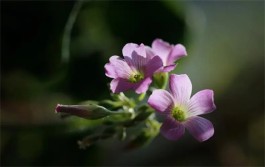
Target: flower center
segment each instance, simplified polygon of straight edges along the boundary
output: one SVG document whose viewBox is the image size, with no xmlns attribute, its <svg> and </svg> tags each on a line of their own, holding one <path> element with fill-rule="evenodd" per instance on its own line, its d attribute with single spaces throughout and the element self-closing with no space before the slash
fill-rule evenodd
<svg viewBox="0 0 265 167">
<path fill-rule="evenodd" d="M 138 72 L 139 73 L 135 73 L 130 76 L 129 79 L 130 82 L 135 83 L 141 81 L 143 78 L 144 80 L 144 75 L 143 74 Z"/>
<path fill-rule="evenodd" d="M 177 107 L 176 107 L 172 110 L 172 114 L 173 118 L 177 119 L 176 120 L 181 122 L 186 120 L 186 113 L 184 111 Z"/>
</svg>

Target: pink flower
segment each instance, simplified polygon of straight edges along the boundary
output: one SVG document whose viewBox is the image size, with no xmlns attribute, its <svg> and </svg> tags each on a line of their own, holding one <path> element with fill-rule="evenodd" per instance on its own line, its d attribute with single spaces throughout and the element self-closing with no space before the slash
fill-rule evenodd
<svg viewBox="0 0 265 167">
<path fill-rule="evenodd" d="M 148 104 L 158 112 L 165 116 L 165 120 L 162 125 L 160 130 L 163 136 L 170 140 L 178 140 L 184 133 L 186 127 L 194 138 L 201 142 L 206 140 L 213 136 L 214 130 L 212 123 L 206 119 L 205 119 L 197 115 L 205 114 L 209 113 L 216 109 L 214 102 L 214 94 L 212 90 L 204 90 L 197 92 L 194 96 L 190 98 L 192 90 L 192 85 L 190 80 L 187 75 L 179 75 L 171 74 L 169 82 L 169 92 L 165 90 L 154 90 L 148 100 Z"/>
<path fill-rule="evenodd" d="M 109 60 L 110 62 L 105 65 L 105 75 L 113 79 L 110 84 L 110 88 L 113 93 L 117 93 L 122 92 L 129 90 L 134 90 L 138 94 L 146 92 L 148 88 L 152 81 L 153 73 L 163 66 L 162 60 L 159 56 L 155 56 L 151 57 L 152 56 L 147 55 L 144 44 L 139 45 L 132 43 L 128 43 L 123 47 L 122 51 L 124 58 L 124 60 L 118 56 L 112 56 Z"/>
<path fill-rule="evenodd" d="M 169 72 L 175 69 L 176 65 L 175 62 L 181 58 L 185 56 L 187 56 L 187 54 L 186 50 L 184 46 L 180 44 L 175 45 L 171 45 L 161 39 L 155 39 L 152 44 L 152 47 L 150 48 L 147 47 L 146 50 L 151 54 L 159 56 L 162 59 L 164 68 L 163 68 L 162 72 Z"/>
</svg>

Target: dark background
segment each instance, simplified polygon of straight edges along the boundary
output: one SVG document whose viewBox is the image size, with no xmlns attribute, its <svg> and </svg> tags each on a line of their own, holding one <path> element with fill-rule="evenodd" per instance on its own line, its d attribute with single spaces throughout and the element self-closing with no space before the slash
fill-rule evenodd
<svg viewBox="0 0 265 167">
<path fill-rule="evenodd" d="M 79 11 L 71 33 L 70 57 L 67 62 L 62 61 L 62 40 L 65 26 L 75 1 L 1 1 L 1 165 L 39 165 L 55 166 L 59 165 L 76 166 L 87 165 L 122 166 L 126 165 L 163 166 L 167 165 L 178 166 L 227 166 L 231 165 L 244 166 L 264 166 L 264 1 L 214 1 L 143 1 L 85 1 Z M 130 151 L 123 150 L 124 143 L 114 139 L 100 142 L 85 150 L 80 150 L 76 142 L 90 132 L 83 130 L 94 123 L 80 119 L 69 122 L 61 119 L 53 112 L 57 103 L 74 104 L 84 100 L 98 100 L 110 97 L 107 83 L 111 80 L 104 76 L 104 65 L 112 55 L 121 55 L 121 49 L 128 42 L 150 44 L 156 38 L 161 38 L 173 44 L 181 43 L 186 46 L 189 56 L 181 60 L 174 73 L 178 74 L 185 73 L 189 75 L 193 84 L 193 94 L 200 90 L 208 88 L 215 90 L 215 102 L 218 109 L 205 117 L 213 122 L 215 129 L 215 135 L 209 140 L 203 143 L 198 143 L 187 132 L 183 138 L 176 142 L 169 141 L 159 136 L 149 145 L 143 148 Z"/>
</svg>

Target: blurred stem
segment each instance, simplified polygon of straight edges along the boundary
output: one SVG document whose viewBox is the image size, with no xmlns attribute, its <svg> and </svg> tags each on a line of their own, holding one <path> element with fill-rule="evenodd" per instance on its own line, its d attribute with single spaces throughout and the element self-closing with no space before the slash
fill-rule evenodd
<svg viewBox="0 0 265 167">
<path fill-rule="evenodd" d="M 138 101 L 142 101 L 145 97 L 146 93 L 141 93 L 143 94 L 140 94 L 139 98 L 138 96 Z"/>
<path fill-rule="evenodd" d="M 78 0 L 74 5 L 72 10 L 70 14 L 64 29 L 63 37 L 62 42 L 62 61 L 63 63 L 67 63 L 69 62 L 70 54 L 70 49 L 71 33 L 73 26 L 76 20 L 78 14 L 81 8 L 83 1 L 84 0 Z"/>
</svg>

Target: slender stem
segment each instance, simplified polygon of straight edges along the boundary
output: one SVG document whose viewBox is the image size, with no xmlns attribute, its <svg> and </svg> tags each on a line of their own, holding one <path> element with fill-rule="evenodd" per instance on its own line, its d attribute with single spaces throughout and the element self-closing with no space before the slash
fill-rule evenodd
<svg viewBox="0 0 265 167">
<path fill-rule="evenodd" d="M 78 14 L 81 8 L 83 1 L 84 0 L 78 0 L 74 5 L 72 10 L 70 14 L 66 24 L 64 30 L 62 41 L 62 51 L 61 49 L 62 57 L 62 62 L 69 62 L 70 54 L 70 49 L 71 33 L 73 26 L 76 20 Z"/>
</svg>

